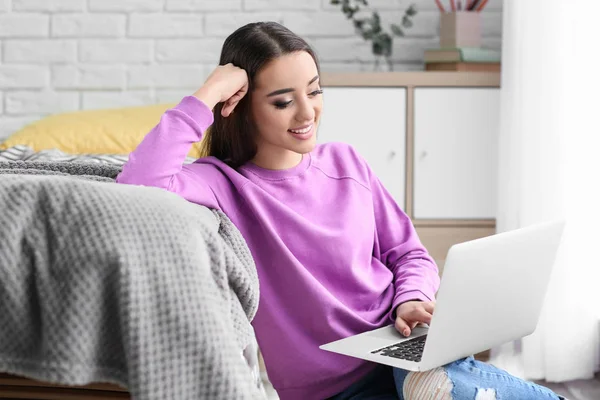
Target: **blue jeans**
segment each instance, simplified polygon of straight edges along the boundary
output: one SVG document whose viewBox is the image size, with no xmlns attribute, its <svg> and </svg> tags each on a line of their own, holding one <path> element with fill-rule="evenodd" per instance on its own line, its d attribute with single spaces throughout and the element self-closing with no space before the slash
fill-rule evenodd
<svg viewBox="0 0 600 400">
<path fill-rule="evenodd" d="M 526 400 L 549 399 L 557 400 L 562 398 L 545 387 L 526 381 L 511 375 L 507 372 L 485 363 L 475 360 L 472 356 L 454 362 L 441 367 L 451 383 L 451 399 L 456 400 L 474 400 L 480 390 L 493 390 L 496 400 Z M 412 400 L 404 397 L 404 384 L 409 371 L 382 365 L 378 365 L 373 371 L 361 380 L 353 384 L 342 392 L 330 398 L 329 400 Z M 428 400 L 421 395 L 418 400 Z"/>
</svg>

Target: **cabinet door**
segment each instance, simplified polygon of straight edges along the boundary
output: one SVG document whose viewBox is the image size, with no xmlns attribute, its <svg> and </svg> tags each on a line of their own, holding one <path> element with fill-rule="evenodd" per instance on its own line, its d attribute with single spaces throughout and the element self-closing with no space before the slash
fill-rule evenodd
<svg viewBox="0 0 600 400">
<path fill-rule="evenodd" d="M 405 206 L 405 148 L 406 126 L 406 88 L 354 87 L 324 87 L 323 112 L 317 138 L 320 143 L 331 142 L 344 142 L 350 144 L 362 155 L 386 188 L 392 195 L 401 208 Z"/>
<path fill-rule="evenodd" d="M 414 218 L 419 219 L 494 219 L 496 214 L 497 153 L 497 143 L 499 128 L 499 98 L 500 92 L 498 88 L 415 88 L 415 131 L 414 184 Z"/>
</svg>

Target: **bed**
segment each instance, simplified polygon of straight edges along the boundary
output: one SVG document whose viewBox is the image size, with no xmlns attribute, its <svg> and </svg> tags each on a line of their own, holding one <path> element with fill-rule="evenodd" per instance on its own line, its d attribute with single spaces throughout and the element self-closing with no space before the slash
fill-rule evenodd
<svg viewBox="0 0 600 400">
<path fill-rule="evenodd" d="M 224 214 L 188 202 L 161 189 L 115 184 L 114 179 L 131 151 L 171 104 L 60 114 L 44 118 L 11 135 L 0 147 L 0 203 L 3 207 L 0 258 L 0 398 L 43 399 L 115 399 L 213 398 L 266 399 L 259 366 L 259 352 L 250 323 L 258 307 L 258 279 L 250 254 L 240 234 Z M 193 147 L 186 162 L 192 162 L 199 152 Z"/>
</svg>

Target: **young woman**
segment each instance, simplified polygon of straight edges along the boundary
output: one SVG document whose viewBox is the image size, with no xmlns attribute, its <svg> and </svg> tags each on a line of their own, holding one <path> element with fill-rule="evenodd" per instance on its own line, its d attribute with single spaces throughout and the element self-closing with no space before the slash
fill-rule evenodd
<svg viewBox="0 0 600 400">
<path fill-rule="evenodd" d="M 421 243 L 412 224 L 363 159 L 350 145 L 340 143 L 316 144 L 316 134 L 323 107 L 317 56 L 305 41 L 278 23 L 252 23 L 238 29 L 224 41 L 219 65 L 200 89 L 163 115 L 160 122 L 132 154 L 117 179 L 120 183 L 157 186 L 178 194 L 192 202 L 224 211 L 242 233 L 254 257 L 260 282 L 260 303 L 253 324 L 269 377 L 281 399 L 429 399 L 474 399 L 479 389 L 482 396 L 497 393 L 500 399 L 558 399 L 553 392 L 476 361 L 471 357 L 425 373 L 411 373 L 318 349 L 322 344 L 394 323 L 401 334 L 408 335 L 418 322 L 429 323 L 435 308 L 435 294 L 439 286 L 438 268 Z M 193 143 L 202 140 L 206 156 L 189 165 L 182 164 Z"/>
</svg>

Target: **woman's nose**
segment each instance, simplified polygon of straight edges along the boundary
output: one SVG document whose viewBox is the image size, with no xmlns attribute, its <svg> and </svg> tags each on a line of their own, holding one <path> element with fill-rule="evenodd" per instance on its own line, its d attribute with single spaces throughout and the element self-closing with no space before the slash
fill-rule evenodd
<svg viewBox="0 0 600 400">
<path fill-rule="evenodd" d="M 315 110 L 313 105 L 307 98 L 299 103 L 298 112 L 296 116 L 297 121 L 302 123 L 303 121 L 308 123 L 313 121 L 315 116 Z"/>
<path fill-rule="evenodd" d="M 300 110 L 296 116 L 296 120 L 298 120 L 298 122 L 304 122 L 308 123 L 314 121 L 315 117 L 315 111 L 312 106 L 308 106 L 306 107 L 302 107 L 302 109 Z"/>
</svg>

